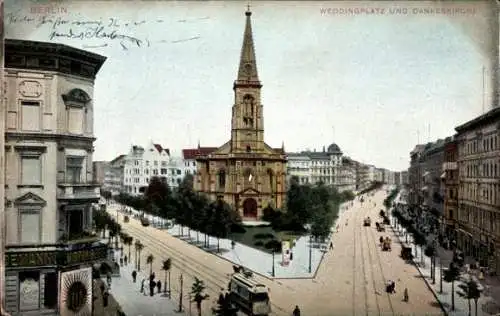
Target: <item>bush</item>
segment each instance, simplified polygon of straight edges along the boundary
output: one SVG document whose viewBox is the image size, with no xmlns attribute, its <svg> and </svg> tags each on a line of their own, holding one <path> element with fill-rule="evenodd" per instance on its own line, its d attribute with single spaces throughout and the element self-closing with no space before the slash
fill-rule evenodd
<svg viewBox="0 0 500 316">
<path fill-rule="evenodd" d="M 273 239 L 276 237 L 273 234 L 269 233 L 258 233 L 253 236 L 254 239 Z"/>
<path fill-rule="evenodd" d="M 230 230 L 231 228 L 231 233 L 238 233 L 243 234 L 247 231 L 246 230 L 242 225 L 236 224 L 232 224 Z"/>
<path fill-rule="evenodd" d="M 274 239 L 269 241 L 264 245 L 265 248 L 269 250 L 273 250 L 275 252 L 281 252 L 281 242 L 280 242 L 277 240 Z"/>
<path fill-rule="evenodd" d="M 255 246 L 260 247 L 264 246 L 264 243 L 262 241 L 258 241 L 254 243 Z"/>
</svg>

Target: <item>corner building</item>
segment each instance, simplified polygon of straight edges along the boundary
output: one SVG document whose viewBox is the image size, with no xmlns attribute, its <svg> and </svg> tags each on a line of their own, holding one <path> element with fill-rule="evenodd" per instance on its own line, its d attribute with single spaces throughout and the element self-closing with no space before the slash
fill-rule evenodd
<svg viewBox="0 0 500 316">
<path fill-rule="evenodd" d="M 107 247 L 99 242 L 99 237 L 92 234 L 92 202 L 98 202 L 100 195 L 99 185 L 93 182 L 92 161 L 94 136 L 93 131 L 93 96 L 95 76 L 105 61 L 105 57 L 60 44 L 6 39 L 5 44 L 4 96 L 6 105 L 5 128 L 5 172 L 6 252 L 5 256 L 6 272 L 5 288 L 1 292 L 5 298 L 7 311 L 13 316 L 48 315 L 90 315 L 92 308 L 92 264 L 106 259 Z"/>
<path fill-rule="evenodd" d="M 194 184 L 197 191 L 207 194 L 212 200 L 223 199 L 228 203 L 247 221 L 258 220 L 262 215 L 262 210 L 269 205 L 276 208 L 283 208 L 286 192 L 285 184 L 286 180 L 286 155 L 283 147 L 279 149 L 271 147 L 264 142 L 264 126 L 263 107 L 261 103 L 261 84 L 258 77 L 251 23 L 251 12 L 246 11 L 246 23 L 237 79 L 233 86 L 235 102 L 232 108 L 231 139 L 220 147 L 208 153 L 196 156 L 197 173 Z"/>
</svg>

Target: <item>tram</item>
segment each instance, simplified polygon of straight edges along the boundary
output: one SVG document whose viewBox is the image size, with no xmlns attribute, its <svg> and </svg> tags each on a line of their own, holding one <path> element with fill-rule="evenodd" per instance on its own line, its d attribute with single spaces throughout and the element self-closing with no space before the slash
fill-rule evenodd
<svg viewBox="0 0 500 316">
<path fill-rule="evenodd" d="M 247 315 L 254 316 L 265 316 L 271 314 L 271 305 L 267 287 L 264 285 L 257 282 L 253 277 L 252 273 L 248 271 L 243 271 L 241 272 L 237 272 L 232 275 L 229 285 L 229 297 L 231 302 Z"/>
</svg>

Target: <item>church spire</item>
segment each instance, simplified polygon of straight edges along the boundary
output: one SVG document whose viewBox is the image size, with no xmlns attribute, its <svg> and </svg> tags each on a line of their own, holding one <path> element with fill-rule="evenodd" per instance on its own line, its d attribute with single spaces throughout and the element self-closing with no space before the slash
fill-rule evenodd
<svg viewBox="0 0 500 316">
<path fill-rule="evenodd" d="M 240 60 L 237 81 L 236 79 L 236 83 L 246 83 L 244 84 L 253 83 L 259 83 L 255 53 L 252 31 L 251 22 L 251 13 L 249 5 L 245 13 L 246 17 L 246 22 Z"/>
</svg>

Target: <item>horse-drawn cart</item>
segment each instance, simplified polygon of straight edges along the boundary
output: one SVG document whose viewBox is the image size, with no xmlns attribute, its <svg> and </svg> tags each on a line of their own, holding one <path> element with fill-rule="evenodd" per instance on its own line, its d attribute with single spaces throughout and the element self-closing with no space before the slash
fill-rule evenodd
<svg viewBox="0 0 500 316">
<path fill-rule="evenodd" d="M 382 251 L 391 251 L 391 239 L 388 237 L 386 237 L 382 244 Z"/>
<path fill-rule="evenodd" d="M 368 217 L 364 219 L 363 226 L 371 226 L 371 221 L 370 217 Z"/>
</svg>

